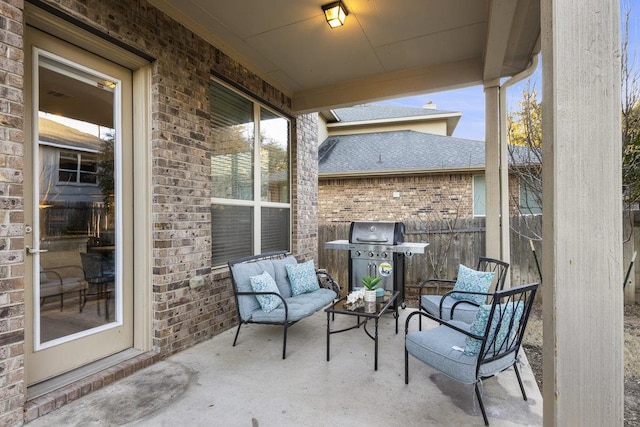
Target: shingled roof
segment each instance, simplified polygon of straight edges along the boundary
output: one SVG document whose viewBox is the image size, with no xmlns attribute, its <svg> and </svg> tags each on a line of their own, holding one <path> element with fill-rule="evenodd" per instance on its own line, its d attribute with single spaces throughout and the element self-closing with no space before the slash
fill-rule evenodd
<svg viewBox="0 0 640 427">
<path fill-rule="evenodd" d="M 376 120 L 417 117 L 455 114 L 459 114 L 458 112 L 434 109 L 430 108 L 420 108 L 403 106 L 367 104 L 346 108 L 338 108 L 333 110 L 334 114 L 341 123 L 352 122 L 358 122 Z"/>
<path fill-rule="evenodd" d="M 41 142 L 61 146 L 66 146 L 100 151 L 103 150 L 105 141 L 94 135 L 89 134 L 49 119 L 39 117 L 38 121 L 39 125 L 39 137 Z"/>
<path fill-rule="evenodd" d="M 443 170 L 483 169 L 485 163 L 484 142 L 419 132 L 407 131 L 380 132 L 334 136 L 329 137 L 319 146 L 319 175 L 376 174 L 403 173 Z"/>
<path fill-rule="evenodd" d="M 485 166 L 485 145 L 483 141 L 472 140 L 412 131 L 393 131 L 334 136 L 328 138 L 319 146 L 319 176 L 365 175 L 383 175 L 387 174 L 473 170 L 483 170 Z M 517 152 L 514 158 L 520 158 L 524 164 L 529 157 L 525 155 L 526 147 L 510 147 Z"/>
</svg>

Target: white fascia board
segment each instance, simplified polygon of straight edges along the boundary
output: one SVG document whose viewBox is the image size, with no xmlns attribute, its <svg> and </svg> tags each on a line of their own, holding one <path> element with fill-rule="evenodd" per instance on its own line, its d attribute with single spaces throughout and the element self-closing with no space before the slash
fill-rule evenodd
<svg viewBox="0 0 640 427">
<path fill-rule="evenodd" d="M 348 178 L 357 177 L 378 177 L 404 175 L 421 175 L 438 173 L 441 174 L 446 174 L 484 172 L 485 168 L 484 166 L 473 166 L 469 167 L 449 168 L 416 169 L 396 170 L 390 170 L 378 171 L 374 170 L 368 171 L 341 172 L 329 173 L 318 173 L 318 179 Z"/>
<path fill-rule="evenodd" d="M 373 120 L 358 121 L 327 123 L 327 128 L 338 128 L 351 127 L 374 126 L 384 124 L 397 123 L 420 122 L 433 121 L 445 119 L 449 119 L 457 117 L 458 119 L 462 116 L 462 112 L 449 112 L 451 113 L 446 113 L 426 115 L 392 118 L 377 119 Z"/>
</svg>

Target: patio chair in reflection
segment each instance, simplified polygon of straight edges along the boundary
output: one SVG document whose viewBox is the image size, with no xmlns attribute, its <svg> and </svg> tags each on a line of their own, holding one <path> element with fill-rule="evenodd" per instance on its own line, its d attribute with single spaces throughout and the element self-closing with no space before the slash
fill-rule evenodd
<svg viewBox="0 0 640 427">
<path fill-rule="evenodd" d="M 113 287 L 115 280 L 115 276 L 113 264 L 108 258 L 99 253 L 82 253 L 80 254 L 85 276 L 85 279 L 89 286 L 89 290 L 85 296 L 85 304 L 88 297 L 94 297 L 98 300 L 104 299 L 105 303 L 105 316 L 108 321 L 109 317 L 109 300 L 113 291 Z M 98 301 L 97 308 L 98 315 L 100 313 L 100 304 Z"/>
<path fill-rule="evenodd" d="M 486 293 L 503 289 L 509 268 L 509 264 L 503 261 L 486 257 L 480 257 L 474 271 L 462 265 L 459 268 L 458 278 L 455 280 L 434 278 L 425 280 L 419 287 L 418 302 L 419 309 L 427 312 L 434 316 L 446 320 L 455 319 L 471 323 L 474 319 L 479 306 L 487 302 L 482 295 L 472 293 L 468 295 L 467 291 Z M 489 279 L 489 286 L 481 286 L 484 279 Z M 477 287 L 472 283 L 464 283 L 469 281 L 478 283 Z M 430 290 L 435 291 L 434 293 L 426 293 Z M 420 328 L 423 326 L 420 318 Z"/>
<path fill-rule="evenodd" d="M 523 398 L 527 398 L 517 365 L 520 347 L 539 283 L 534 283 L 484 295 L 491 298 L 492 303 L 480 305 L 472 324 L 456 320 L 447 321 L 421 310 L 412 312 L 407 318 L 405 326 L 405 385 L 409 380 L 409 354 L 454 380 L 467 384 L 473 384 L 485 424 L 489 425 L 479 386 L 484 379 L 494 376 L 512 367 L 517 378 Z M 439 323 L 437 327 L 422 331 L 409 332 L 410 321 L 416 316 L 426 317 Z"/>
<path fill-rule="evenodd" d="M 40 281 L 39 285 L 40 291 L 40 305 L 44 305 L 46 298 L 59 296 L 60 300 L 60 311 L 64 310 L 64 295 L 68 293 L 78 292 L 79 302 L 79 311 L 82 312 L 83 308 L 83 304 L 88 286 L 82 267 L 75 265 L 66 265 L 48 269 L 40 268 Z"/>
</svg>

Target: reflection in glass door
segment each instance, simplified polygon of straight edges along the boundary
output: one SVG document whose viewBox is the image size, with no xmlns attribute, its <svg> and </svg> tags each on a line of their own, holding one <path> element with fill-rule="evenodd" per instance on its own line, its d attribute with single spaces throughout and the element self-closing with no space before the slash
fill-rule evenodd
<svg viewBox="0 0 640 427">
<path fill-rule="evenodd" d="M 27 382 L 29 386 L 133 347 L 132 214 L 132 71 L 90 53 L 28 27 L 25 81 L 28 117 L 25 150 L 25 170 L 32 172 L 25 177 L 25 218 L 26 314 L 25 318 Z"/>
<path fill-rule="evenodd" d="M 39 239 L 39 252 L 34 254 L 39 259 L 38 292 L 39 303 L 37 307 L 36 347 L 66 339 L 117 320 L 116 303 L 119 297 L 117 259 L 119 208 L 115 185 L 116 145 L 117 138 L 114 127 L 114 93 L 116 83 L 61 62 L 41 54 L 38 68 L 37 165 L 38 221 L 33 232 Z"/>
</svg>

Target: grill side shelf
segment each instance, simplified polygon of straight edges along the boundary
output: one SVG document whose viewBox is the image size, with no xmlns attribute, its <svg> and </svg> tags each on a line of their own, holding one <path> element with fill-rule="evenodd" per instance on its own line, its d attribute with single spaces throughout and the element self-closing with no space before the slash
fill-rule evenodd
<svg viewBox="0 0 640 427">
<path fill-rule="evenodd" d="M 325 242 L 325 249 L 331 249 L 348 250 L 349 248 L 349 241 L 347 240 L 337 240 L 333 241 Z"/>
</svg>

